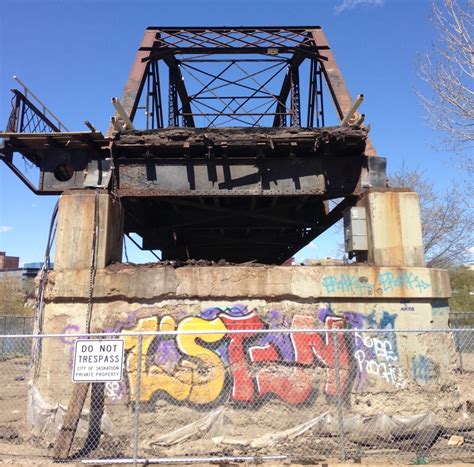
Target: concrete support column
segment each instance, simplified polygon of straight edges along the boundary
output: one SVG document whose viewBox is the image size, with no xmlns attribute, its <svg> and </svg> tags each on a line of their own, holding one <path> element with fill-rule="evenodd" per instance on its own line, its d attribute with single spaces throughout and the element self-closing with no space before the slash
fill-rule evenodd
<svg viewBox="0 0 474 467">
<path fill-rule="evenodd" d="M 123 216 L 120 201 L 105 191 L 101 191 L 96 195 L 95 191 L 76 190 L 63 193 L 60 197 L 56 238 L 55 270 L 74 269 L 89 269 L 91 264 L 95 218 L 98 222 L 97 253 L 97 268 L 103 268 L 115 261 L 121 261 L 122 253 Z"/>
<path fill-rule="evenodd" d="M 358 205 L 365 206 L 367 215 L 368 255 L 369 262 L 377 266 L 404 266 L 421 267 L 425 266 L 419 203 L 417 194 L 410 190 L 393 188 L 395 189 L 369 190 L 360 201 Z"/>
</svg>

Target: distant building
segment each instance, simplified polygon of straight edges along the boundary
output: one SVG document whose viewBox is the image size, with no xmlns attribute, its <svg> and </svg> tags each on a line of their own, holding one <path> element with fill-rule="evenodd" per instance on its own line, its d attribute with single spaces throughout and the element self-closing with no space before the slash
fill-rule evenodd
<svg viewBox="0 0 474 467">
<path fill-rule="evenodd" d="M 24 263 L 23 265 L 23 269 L 36 269 L 38 270 L 42 268 L 44 263 L 45 262 L 31 262 L 29 263 Z M 50 267 L 53 268 L 53 266 L 51 263 Z"/>
<path fill-rule="evenodd" d="M 14 281 L 16 284 L 18 289 L 24 293 L 26 297 L 34 296 L 35 286 L 34 280 L 43 265 L 43 262 L 25 263 L 20 269 L 19 264 L 19 257 L 6 256 L 5 252 L 0 252 L 0 280 L 5 280 Z"/>
<path fill-rule="evenodd" d="M 6 252 L 2 251 L 0 251 L 0 270 L 11 269 L 15 269 L 19 268 L 19 257 L 7 256 L 6 257 Z"/>
</svg>

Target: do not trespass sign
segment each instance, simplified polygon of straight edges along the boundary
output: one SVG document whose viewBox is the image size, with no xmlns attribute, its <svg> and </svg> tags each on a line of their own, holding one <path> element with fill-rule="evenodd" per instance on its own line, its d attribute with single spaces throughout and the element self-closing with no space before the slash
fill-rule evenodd
<svg viewBox="0 0 474 467">
<path fill-rule="evenodd" d="M 73 375 L 73 382 L 99 382 L 120 381 L 122 377 L 124 354 L 124 341 L 116 339 L 108 339 L 86 340 L 78 339 L 75 344 Z"/>
</svg>

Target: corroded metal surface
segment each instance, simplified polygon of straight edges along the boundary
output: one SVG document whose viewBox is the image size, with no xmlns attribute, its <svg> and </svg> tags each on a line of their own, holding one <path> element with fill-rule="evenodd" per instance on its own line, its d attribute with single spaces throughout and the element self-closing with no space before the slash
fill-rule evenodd
<svg viewBox="0 0 474 467">
<path fill-rule="evenodd" d="M 330 127 L 327 97 L 336 110 L 333 125 L 339 125 L 352 106 L 352 99 L 322 29 L 318 26 L 239 27 L 149 27 L 145 32 L 120 98 L 112 100 L 122 109 L 105 137 L 89 123 L 90 132 L 62 132 L 25 96 L 15 90 L 7 132 L 0 135 L 4 141 L 0 157 L 18 177 L 37 194 L 58 194 L 74 189 L 101 188 L 114 192 L 121 200 L 125 214 L 124 232 L 142 237 L 142 249 L 161 249 L 163 259 L 200 259 L 281 264 L 340 219 L 345 208 L 352 205 L 366 188 L 385 186 L 385 160 L 377 157 L 365 128 L 358 124 Z M 40 179 L 38 187 L 28 179 L 13 158 L 19 153 L 39 168 Z"/>
</svg>

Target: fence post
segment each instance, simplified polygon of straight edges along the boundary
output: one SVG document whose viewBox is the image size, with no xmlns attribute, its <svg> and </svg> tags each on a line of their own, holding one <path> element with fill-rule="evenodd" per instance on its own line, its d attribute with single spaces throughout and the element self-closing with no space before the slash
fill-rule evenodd
<svg viewBox="0 0 474 467">
<path fill-rule="evenodd" d="M 335 373 L 337 396 L 337 410 L 338 420 L 339 442 L 339 454 L 340 460 L 345 460 L 346 456 L 345 451 L 345 435 L 344 431 L 343 408 L 343 397 L 341 389 L 340 374 L 339 350 L 338 346 L 337 333 L 335 329 L 332 329 L 334 350 L 335 362 Z M 344 335 L 341 337 L 344 338 Z"/>
<path fill-rule="evenodd" d="M 135 395 L 134 412 L 134 465 L 136 465 L 138 457 L 139 445 L 139 426 L 140 406 L 141 384 L 142 358 L 142 336 L 141 333 L 138 337 L 138 355 L 136 381 L 135 383 L 136 385 Z"/>
<path fill-rule="evenodd" d="M 6 322 L 7 318 L 8 317 L 4 316 L 4 321 L 2 333 L 4 335 L 6 335 Z M 5 344 L 6 338 L 2 339 L 2 351 L 0 355 L 3 355 L 5 352 Z"/>
<path fill-rule="evenodd" d="M 459 357 L 459 361 L 460 371 L 461 374 L 464 373 L 463 362 L 463 345 L 462 341 L 464 336 L 464 331 L 456 331 L 455 342 L 455 343 Z"/>
</svg>

